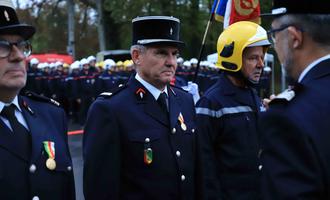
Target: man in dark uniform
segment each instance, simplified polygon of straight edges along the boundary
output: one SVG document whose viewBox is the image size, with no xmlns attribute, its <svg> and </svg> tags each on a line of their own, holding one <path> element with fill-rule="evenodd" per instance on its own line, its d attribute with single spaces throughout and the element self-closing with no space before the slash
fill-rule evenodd
<svg viewBox="0 0 330 200">
<path fill-rule="evenodd" d="M 199 183 L 196 176 L 196 143 L 194 103 L 191 95 L 180 89 L 168 85 L 175 74 L 177 63 L 178 48 L 184 44 L 179 39 L 179 20 L 173 17 L 161 16 L 148 16 L 133 19 L 133 44 L 131 48 L 131 53 L 137 72 L 128 82 L 126 86 L 121 86 L 117 91 L 105 93 L 94 102 L 89 111 L 87 122 L 85 128 L 83 148 L 84 166 L 84 194 L 86 200 L 93 199 L 101 200 L 106 199 L 126 199 L 163 200 L 200 199 L 195 194 L 201 190 L 195 186 Z"/>
<path fill-rule="evenodd" d="M 79 120 L 80 125 L 84 124 L 86 119 L 88 110 L 90 106 L 94 100 L 96 95 L 95 93 L 96 89 L 96 83 L 95 85 L 96 79 L 96 74 L 92 71 L 90 71 L 90 67 L 88 62 L 86 58 L 83 58 L 80 63 L 82 66 L 82 68 L 79 75 L 79 101 L 80 105 Z"/>
<path fill-rule="evenodd" d="M 302 200 L 330 200 L 330 113 L 330 33 L 330 1 L 318 0 L 311 1 L 305 0 L 296 1 L 292 0 L 275 0 L 272 12 L 274 18 L 269 32 L 279 59 L 286 74 L 292 82 L 293 88 L 284 92 L 271 101 L 269 109 L 261 119 L 261 131 L 264 136 L 261 158 L 263 165 L 262 192 L 264 200 Z"/>
<path fill-rule="evenodd" d="M 24 200 L 28 199 L 67 200 L 75 199 L 74 181 L 73 176 L 71 159 L 67 142 L 65 113 L 50 99 L 29 93 L 25 97 L 19 94 L 20 90 L 25 86 L 26 80 L 26 57 L 30 55 L 31 51 L 31 46 L 27 40 L 35 33 L 35 28 L 29 25 L 19 23 L 16 13 L 10 0 L 0 2 L 0 164 L 0 199 L 6 200 L 13 199 L 20 199 Z"/>
<path fill-rule="evenodd" d="M 217 176 L 212 177 L 218 181 L 221 189 L 218 195 L 225 200 L 256 200 L 260 199 L 259 183 L 260 179 L 259 167 L 260 163 L 258 156 L 260 146 L 259 137 L 257 130 L 257 120 L 260 113 L 265 110 L 253 87 L 259 81 L 264 65 L 264 56 L 270 44 L 268 40 L 266 31 L 259 25 L 251 22 L 243 21 L 230 25 L 219 37 L 217 46 L 218 56 L 218 67 L 223 70 L 217 83 L 212 86 L 201 98 L 196 107 L 198 130 L 203 151 L 213 152 L 201 154 L 204 156 L 205 170 L 216 166 Z"/>
</svg>

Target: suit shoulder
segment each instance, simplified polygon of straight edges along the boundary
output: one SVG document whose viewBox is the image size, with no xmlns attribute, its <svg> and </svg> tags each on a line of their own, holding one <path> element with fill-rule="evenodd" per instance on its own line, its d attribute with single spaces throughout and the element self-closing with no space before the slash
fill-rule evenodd
<svg viewBox="0 0 330 200">
<path fill-rule="evenodd" d="M 127 85 L 125 85 L 119 84 L 121 85 L 117 85 L 119 86 L 113 89 L 108 92 L 104 92 L 99 95 L 98 98 L 99 99 L 108 99 L 114 96 L 122 91 L 126 88 L 127 88 Z"/>
<path fill-rule="evenodd" d="M 57 107 L 61 107 L 60 103 L 53 99 L 40 95 L 39 95 L 35 93 L 30 91 L 26 91 L 26 92 L 22 94 L 24 96 L 35 101 L 39 102 L 48 103 Z"/>
</svg>

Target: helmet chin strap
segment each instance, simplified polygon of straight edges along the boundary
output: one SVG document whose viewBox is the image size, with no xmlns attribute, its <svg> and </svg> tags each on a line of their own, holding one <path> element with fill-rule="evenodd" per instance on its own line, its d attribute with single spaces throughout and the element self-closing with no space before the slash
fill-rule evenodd
<svg viewBox="0 0 330 200">
<path fill-rule="evenodd" d="M 260 81 L 255 81 L 249 78 L 245 77 L 241 70 L 240 70 L 237 72 L 224 71 L 224 73 L 229 75 L 237 79 L 242 80 L 242 82 L 243 82 L 245 86 L 255 87 L 259 82 Z"/>
</svg>

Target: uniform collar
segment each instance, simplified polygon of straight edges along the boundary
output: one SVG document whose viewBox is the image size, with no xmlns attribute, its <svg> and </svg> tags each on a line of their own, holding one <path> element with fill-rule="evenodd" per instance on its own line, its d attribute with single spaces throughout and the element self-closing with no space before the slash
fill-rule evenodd
<svg viewBox="0 0 330 200">
<path fill-rule="evenodd" d="M 20 107 L 18 101 L 18 96 L 15 96 L 14 100 L 13 101 L 9 103 L 5 103 L 1 101 L 0 102 L 0 114 L 5 106 L 10 106 L 8 105 L 14 104 L 19 111 L 22 112 L 21 108 Z"/>
<path fill-rule="evenodd" d="M 136 73 L 135 78 L 135 79 L 143 85 L 153 96 L 156 100 L 158 99 L 159 95 L 163 92 L 165 92 L 168 96 L 168 91 L 167 86 L 164 87 L 166 88 L 162 91 L 152 85 L 146 81 L 141 78 L 143 77 L 140 77 L 138 73 Z"/>
<path fill-rule="evenodd" d="M 318 64 L 325 60 L 330 59 L 330 54 L 327 55 L 322 57 L 314 61 L 306 67 L 300 75 L 298 81 L 298 83 L 301 83 L 303 79 L 309 71 L 313 68 Z"/>
</svg>

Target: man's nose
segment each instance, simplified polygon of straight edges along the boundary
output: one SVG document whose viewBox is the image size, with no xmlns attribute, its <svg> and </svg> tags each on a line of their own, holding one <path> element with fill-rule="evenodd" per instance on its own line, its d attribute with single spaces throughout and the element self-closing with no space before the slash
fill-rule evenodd
<svg viewBox="0 0 330 200">
<path fill-rule="evenodd" d="M 264 67 L 264 61 L 263 57 L 260 57 L 258 60 L 257 67 L 262 68 Z"/>
<path fill-rule="evenodd" d="M 170 54 L 167 56 L 166 63 L 167 65 L 171 65 L 172 66 L 176 65 L 177 61 L 177 56 L 175 55 Z"/>
<path fill-rule="evenodd" d="M 24 54 L 16 45 L 12 45 L 11 51 L 8 58 L 10 58 L 8 59 L 12 61 L 16 60 L 20 61 L 24 59 L 25 59 L 25 55 Z"/>
</svg>

